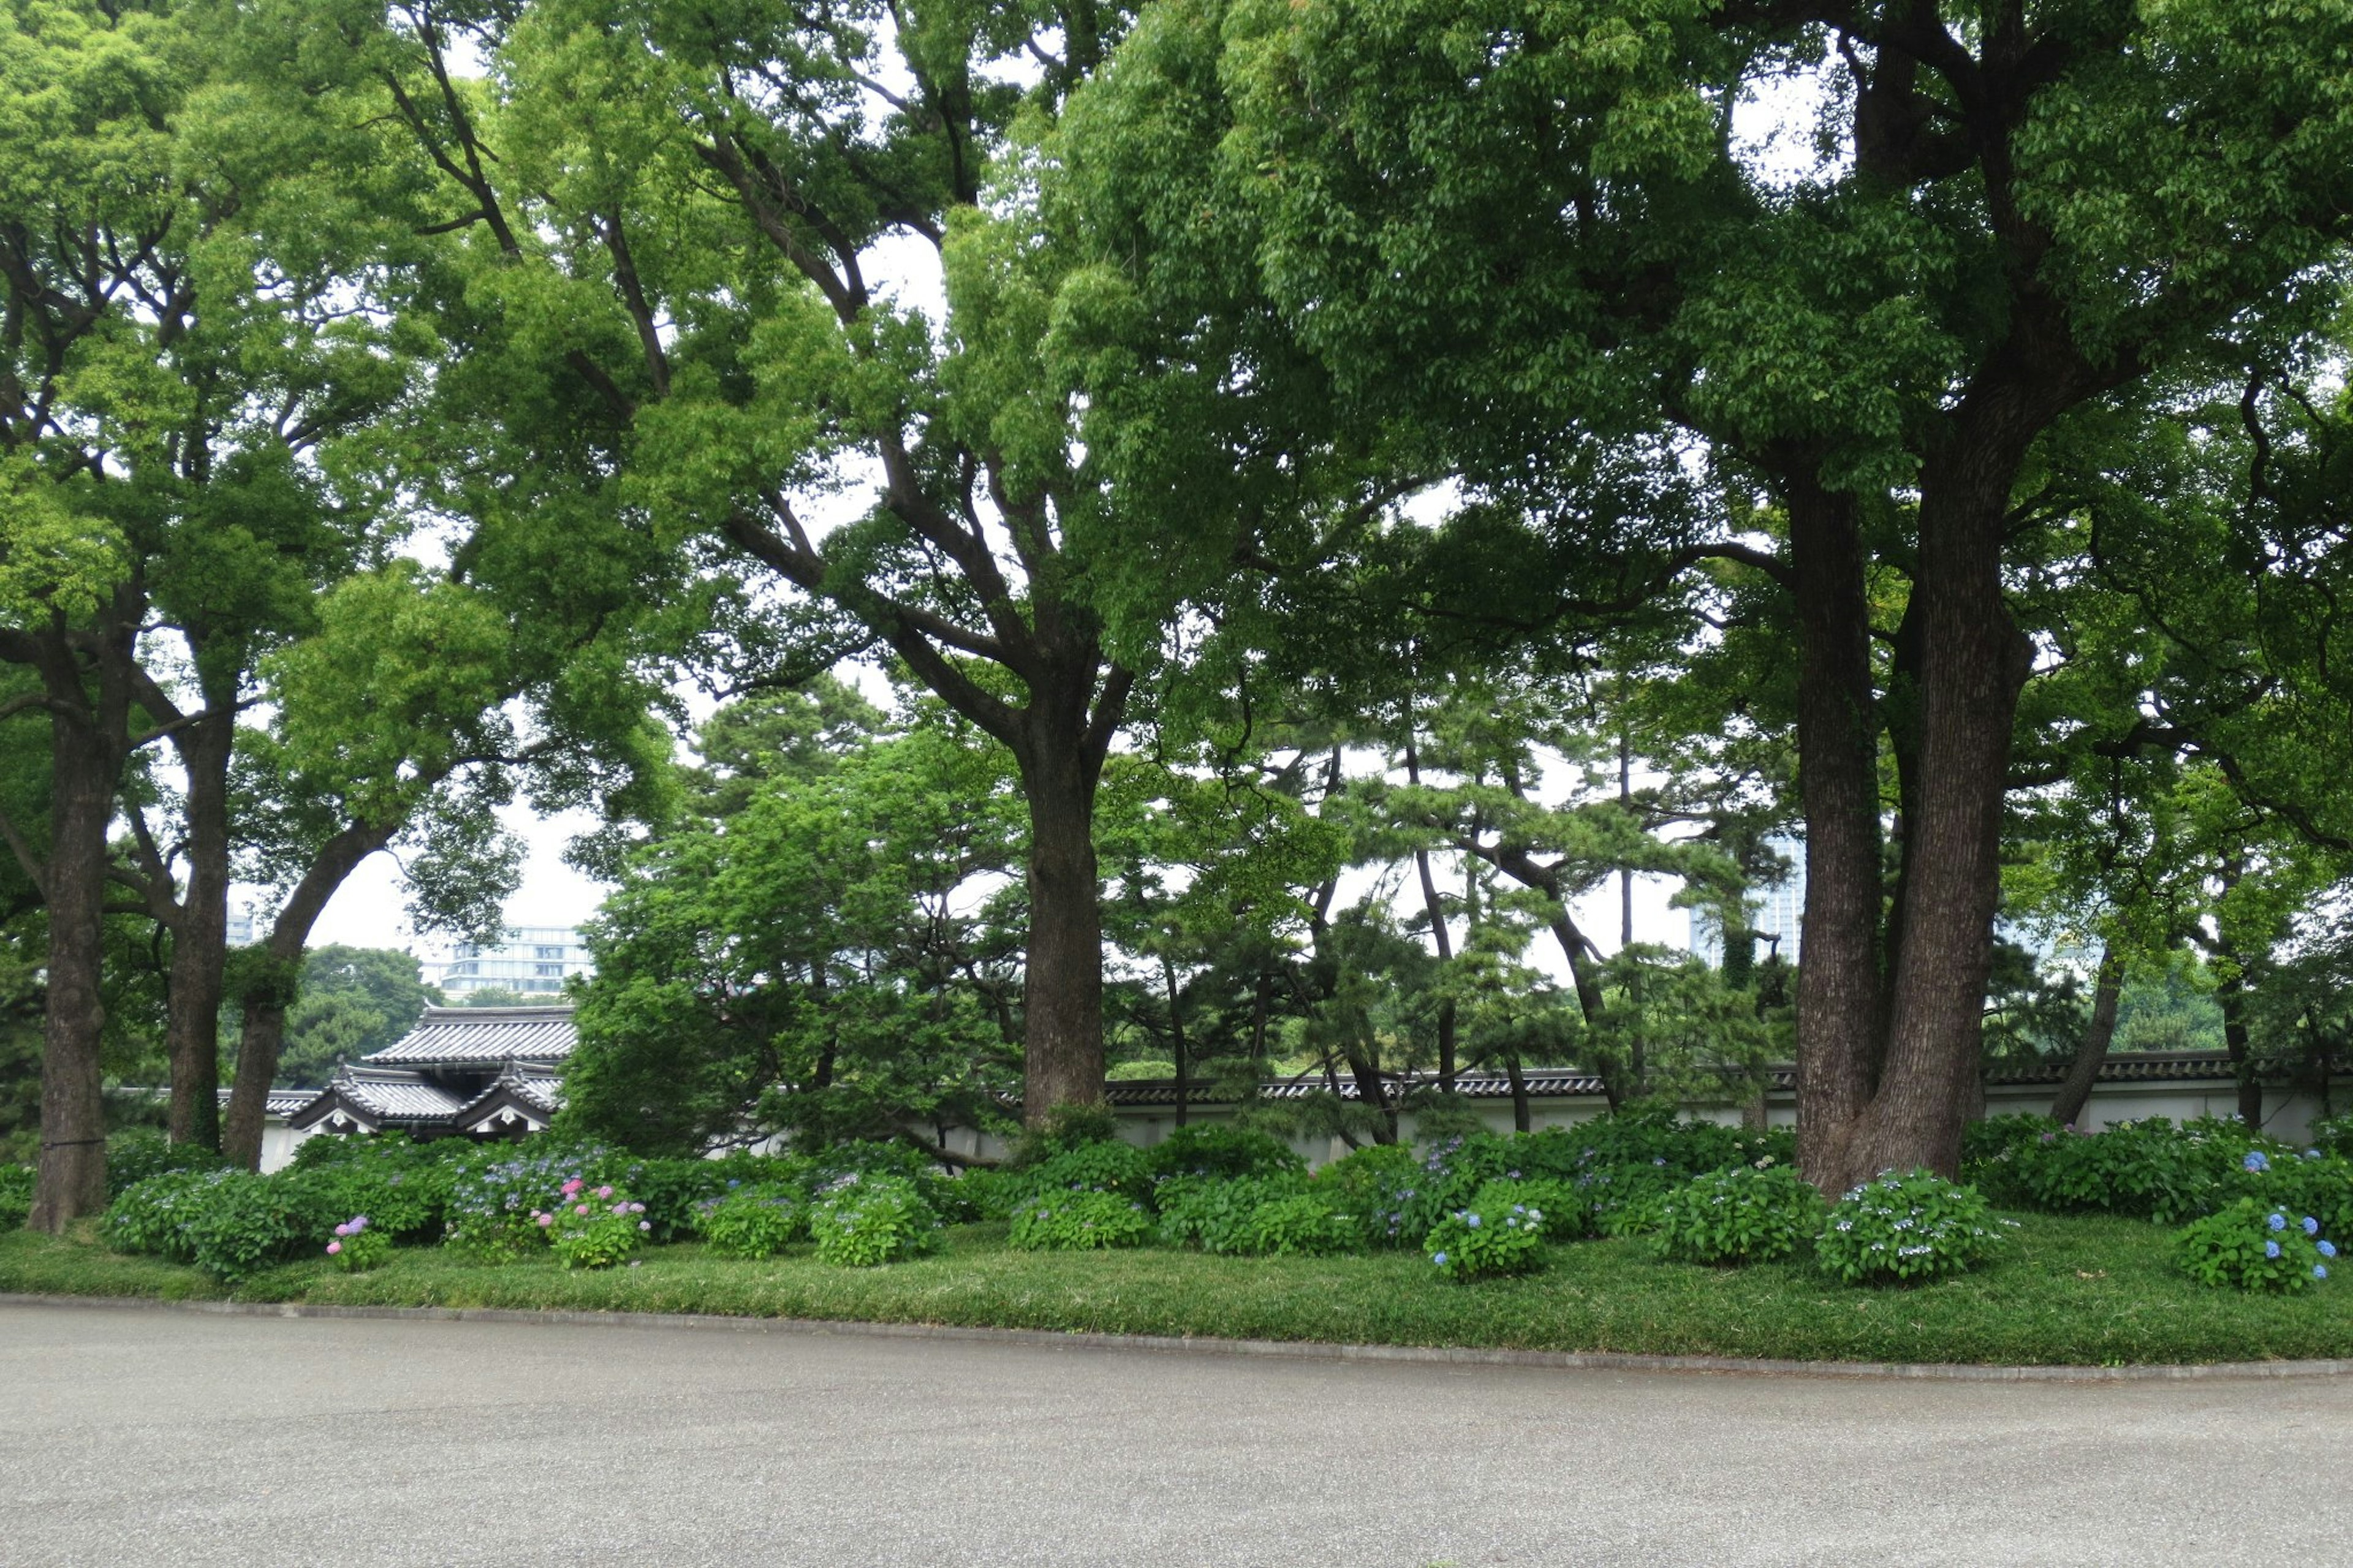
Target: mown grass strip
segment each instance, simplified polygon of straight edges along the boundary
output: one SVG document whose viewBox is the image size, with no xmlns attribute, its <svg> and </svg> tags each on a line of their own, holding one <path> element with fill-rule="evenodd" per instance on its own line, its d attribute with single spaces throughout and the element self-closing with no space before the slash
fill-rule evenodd
<svg viewBox="0 0 2353 1568">
<path fill-rule="evenodd" d="M 493 1267 L 431 1249 L 402 1249 L 385 1268 L 353 1276 L 309 1261 L 268 1271 L 232 1293 L 240 1300 L 712 1314 L 1191 1337 L 1818 1361 L 2091 1366 L 2353 1357 L 2353 1291 L 2329 1287 L 2285 1300 L 2200 1288 L 2168 1267 L 2166 1231 L 2119 1219 L 2022 1215 L 2015 1247 L 1982 1272 L 1912 1289 L 1859 1289 L 1831 1284 L 1801 1262 L 1724 1270 L 1651 1262 L 1636 1242 L 1609 1241 L 1555 1247 L 1540 1274 L 1468 1286 L 1446 1283 L 1418 1255 L 1248 1259 L 1156 1249 L 1078 1254 L 1016 1252 L 997 1225 L 955 1227 L 937 1256 L 873 1270 L 828 1268 L 799 1250 L 764 1263 L 715 1258 L 689 1245 L 649 1250 L 637 1268 L 568 1273 L 548 1258 Z M 59 1240 L 22 1233 L 0 1238 L 0 1292 L 198 1299 L 230 1295 L 193 1270 L 109 1252 L 86 1235 Z"/>
</svg>

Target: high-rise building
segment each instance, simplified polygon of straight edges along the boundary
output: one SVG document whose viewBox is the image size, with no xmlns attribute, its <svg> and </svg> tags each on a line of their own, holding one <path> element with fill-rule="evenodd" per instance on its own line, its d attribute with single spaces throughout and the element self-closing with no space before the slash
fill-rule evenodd
<svg viewBox="0 0 2353 1568">
<path fill-rule="evenodd" d="M 496 946 L 460 942 L 453 947 L 450 959 L 435 966 L 440 971 L 434 982 L 454 1002 L 472 991 L 494 989 L 514 992 L 530 998 L 561 994 L 567 976 L 595 973 L 591 956 L 575 928 L 510 927 Z"/>
<path fill-rule="evenodd" d="M 1757 932 L 1757 955 L 1760 960 L 1771 952 L 1794 964 L 1799 957 L 1806 887 L 1804 844 L 1797 839 L 1775 838 L 1766 844 L 1791 867 L 1788 876 L 1778 884 L 1752 890 L 1747 900 L 1750 927 Z M 1724 956 L 1720 922 L 1714 910 L 1696 907 L 1690 910 L 1690 950 L 1711 964 L 1720 966 Z"/>
</svg>

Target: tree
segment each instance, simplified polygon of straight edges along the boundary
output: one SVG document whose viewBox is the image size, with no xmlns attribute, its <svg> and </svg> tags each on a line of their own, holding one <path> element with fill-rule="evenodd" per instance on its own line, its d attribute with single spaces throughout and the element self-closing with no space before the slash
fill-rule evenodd
<svg viewBox="0 0 2353 1568">
<path fill-rule="evenodd" d="M 1889 1165 L 1954 1169 L 1977 1059 L 1998 889 L 1998 836 L 2020 694 L 2034 665 L 2004 579 L 2064 509 L 2039 493 L 2050 441 L 2080 409 L 2123 405 L 2155 375 L 2200 376 L 2212 364 L 2282 364 L 2327 312 L 2353 199 L 2353 104 L 2333 63 L 2353 22 L 2297 17 L 2250 2 L 2185 8 L 1699 4 L 1497 12 L 1459 1 L 1243 4 L 1165 6 L 1142 18 L 1103 85 L 1117 103 L 1070 118 L 1101 132 L 1100 159 L 1147 163 L 1155 182 L 1125 195 L 1107 182 L 1117 229 L 1148 236 L 1140 256 L 1218 249 L 1249 258 L 1248 289 L 1321 356 L 1356 421 L 1403 429 L 1406 451 L 1466 477 L 1474 494 L 1523 500 L 1563 549 L 1622 558 L 1633 596 L 1709 556 L 1738 561 L 1787 589 L 1794 608 L 1809 899 L 1799 999 L 1802 1162 L 1826 1190 Z M 1785 177 L 1748 155 L 1736 110 L 1753 83 L 1798 79 L 1817 86 L 1819 162 Z M 1685 473 L 1702 454 L 1721 500 L 1712 527 L 1636 527 L 1602 485 L 1630 462 Z M 1895 777 L 1892 836 L 1881 803 L 1882 748 Z M 1597 607 L 1581 591 L 1562 592 L 1561 616 Z M 1886 849 L 1900 865 L 1891 899 L 1881 872 Z M 1895 583 L 1892 625 L 1873 601 Z"/>
<path fill-rule="evenodd" d="M 298 999 L 287 1018 L 285 1046 L 275 1081 L 282 1087 L 322 1087 L 342 1065 L 393 1045 L 415 1026 L 427 1005 L 439 1002 L 439 994 L 422 981 L 419 961 L 406 952 L 332 944 L 305 953 Z M 467 997 L 470 1005 L 480 993 Z"/>
<path fill-rule="evenodd" d="M 578 1046 L 566 1068 L 564 1126 L 642 1150 L 685 1152 L 785 1133 L 803 1146 L 856 1138 L 906 1138 L 936 1149 L 944 1125 L 997 1127 L 1021 1029 L 1014 959 L 1021 941 L 1022 813 L 998 752 L 962 721 L 926 701 L 893 722 L 835 683 L 819 682 L 809 694 L 771 693 L 723 709 L 702 731 L 706 770 L 691 791 L 703 807 L 670 825 L 627 862 L 617 889 L 587 932 L 597 972 L 580 990 Z"/>
</svg>

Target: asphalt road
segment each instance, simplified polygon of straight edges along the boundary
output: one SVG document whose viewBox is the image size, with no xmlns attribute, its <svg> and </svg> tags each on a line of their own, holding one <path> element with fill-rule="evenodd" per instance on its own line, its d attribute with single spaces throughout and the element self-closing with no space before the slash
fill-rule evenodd
<svg viewBox="0 0 2353 1568">
<path fill-rule="evenodd" d="M 2353 1559 L 2353 1498 L 2341 1475 L 2353 1425 L 2353 1382 L 2338 1379 L 2139 1384 L 1952 1384 L 1329 1363 L 835 1334 L 212 1316 L 161 1310 L 0 1306 L 0 1563 L 11 1565 L 755 1564 L 810 1568 L 1243 1564 L 1277 1568 L 1514 1564 L 2343 1563 Z"/>
</svg>

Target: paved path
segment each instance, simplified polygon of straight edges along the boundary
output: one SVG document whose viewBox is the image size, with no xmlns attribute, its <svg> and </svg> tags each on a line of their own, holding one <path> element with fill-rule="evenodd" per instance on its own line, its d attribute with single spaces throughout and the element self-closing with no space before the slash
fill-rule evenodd
<svg viewBox="0 0 2353 1568">
<path fill-rule="evenodd" d="M 806 1568 L 1083 1565 L 1418 1568 L 1432 1565 L 2330 1563 L 2353 1555 L 2353 1501 L 2341 1473 L 2353 1426 L 2353 1379 L 2102 1384 L 1937 1384 L 1304 1362 L 861 1336 L 365 1320 L 276 1320 L 152 1310 L 0 1306 L 0 1563 L 13 1565 L 755 1564 Z"/>
</svg>

